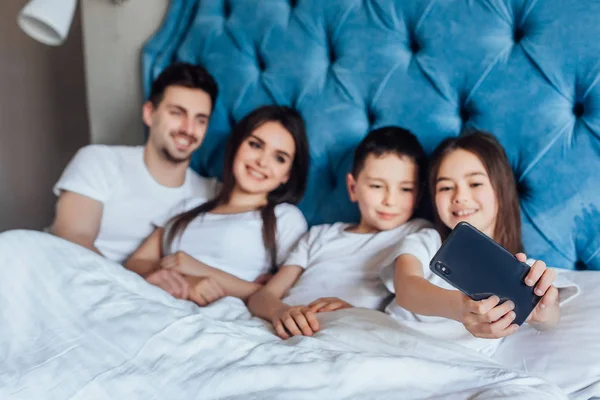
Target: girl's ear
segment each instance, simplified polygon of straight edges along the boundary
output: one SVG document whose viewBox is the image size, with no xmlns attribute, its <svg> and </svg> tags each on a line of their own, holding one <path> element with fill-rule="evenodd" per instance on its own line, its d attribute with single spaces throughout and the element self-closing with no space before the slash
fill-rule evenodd
<svg viewBox="0 0 600 400">
<path fill-rule="evenodd" d="M 356 180 L 352 174 L 348 172 L 346 179 L 347 183 L 347 187 L 350 199 L 353 202 L 357 202 L 356 191 Z"/>
</svg>

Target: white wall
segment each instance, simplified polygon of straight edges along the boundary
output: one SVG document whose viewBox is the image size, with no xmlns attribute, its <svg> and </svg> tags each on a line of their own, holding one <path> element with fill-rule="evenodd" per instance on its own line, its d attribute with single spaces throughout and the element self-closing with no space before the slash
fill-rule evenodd
<svg viewBox="0 0 600 400">
<path fill-rule="evenodd" d="M 141 121 L 141 108 L 143 95 L 141 84 L 141 49 L 146 40 L 160 27 L 170 0 L 126 0 L 122 5 L 117 5 L 111 0 L 81 0 L 86 78 L 91 139 L 92 143 L 113 144 L 139 144 L 143 142 L 143 125 Z"/>
</svg>

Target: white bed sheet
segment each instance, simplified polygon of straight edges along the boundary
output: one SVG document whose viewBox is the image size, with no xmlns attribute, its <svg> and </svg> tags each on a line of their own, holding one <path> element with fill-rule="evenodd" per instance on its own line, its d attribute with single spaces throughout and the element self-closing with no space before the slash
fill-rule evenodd
<svg viewBox="0 0 600 400">
<path fill-rule="evenodd" d="M 29 231 L 13 231 L 0 233 L 0 398 L 5 399 L 213 399 L 339 398 L 464 399 L 566 399 L 565 392 L 544 380 L 520 371 L 508 369 L 478 353 L 454 346 L 435 343 L 403 331 L 390 317 L 376 311 L 357 309 L 321 314 L 322 331 L 312 338 L 304 337 L 283 341 L 275 336 L 266 322 L 249 316 L 242 303 L 234 299 L 225 299 L 203 309 L 187 301 L 177 300 L 121 267 L 77 246 L 44 233 Z"/>
</svg>

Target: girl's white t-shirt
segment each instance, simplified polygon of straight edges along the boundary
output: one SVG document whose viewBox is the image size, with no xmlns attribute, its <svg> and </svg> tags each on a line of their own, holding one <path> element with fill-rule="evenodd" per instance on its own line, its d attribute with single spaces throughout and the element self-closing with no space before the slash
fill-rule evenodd
<svg viewBox="0 0 600 400">
<path fill-rule="evenodd" d="M 235 214 L 222 214 L 206 213 L 194 219 L 181 234 L 176 237 L 170 246 L 163 246 L 166 255 L 181 251 L 210 266 L 221 270 L 247 281 L 253 281 L 261 275 L 269 272 L 272 264 L 270 254 L 265 248 L 262 231 L 263 222 L 259 211 L 251 211 Z M 276 265 L 279 266 L 286 258 L 299 239 L 307 231 L 307 223 L 302 213 L 296 206 L 284 203 L 275 206 L 277 255 Z M 174 216 L 203 204 L 207 199 L 186 199 L 159 220 L 155 221 L 156 227 L 165 227 L 165 235 L 169 228 L 168 223 Z"/>
<path fill-rule="evenodd" d="M 493 355 L 501 343 L 501 339 L 485 339 L 477 338 L 467 331 L 462 323 L 447 318 L 419 315 L 411 312 L 399 306 L 393 299 L 384 311 L 404 326 L 425 335 L 441 341 L 451 341 L 479 351 L 489 356 Z M 414 256 L 421 262 L 424 276 L 430 283 L 447 290 L 457 290 L 430 270 L 429 263 L 441 245 L 441 237 L 435 229 L 424 229 L 407 236 L 398 244 L 395 253 L 395 259 L 403 254 L 410 254 Z M 558 276 L 553 285 L 559 289 L 559 300 L 562 305 L 576 296 L 579 292 L 579 287 L 560 274 L 558 269 Z M 388 290 L 395 293 L 394 284 L 394 265 L 383 267 L 380 276 Z M 535 260 L 528 259 L 527 263 L 532 266 Z"/>
</svg>

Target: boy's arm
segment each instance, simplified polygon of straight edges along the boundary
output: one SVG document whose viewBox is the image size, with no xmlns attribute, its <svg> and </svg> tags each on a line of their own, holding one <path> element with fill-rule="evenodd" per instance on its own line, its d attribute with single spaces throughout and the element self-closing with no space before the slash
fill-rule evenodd
<svg viewBox="0 0 600 400">
<path fill-rule="evenodd" d="M 250 312 L 254 315 L 269 321 L 273 321 L 275 317 L 290 306 L 282 302 L 281 299 L 284 295 L 294 284 L 303 272 L 302 268 L 298 266 L 283 266 L 264 287 L 249 298 L 248 305 Z"/>
<path fill-rule="evenodd" d="M 136 273 L 145 278 L 160 269 L 161 249 L 161 242 L 164 230 L 161 228 L 157 228 L 124 263 L 124 267 Z"/>
</svg>

